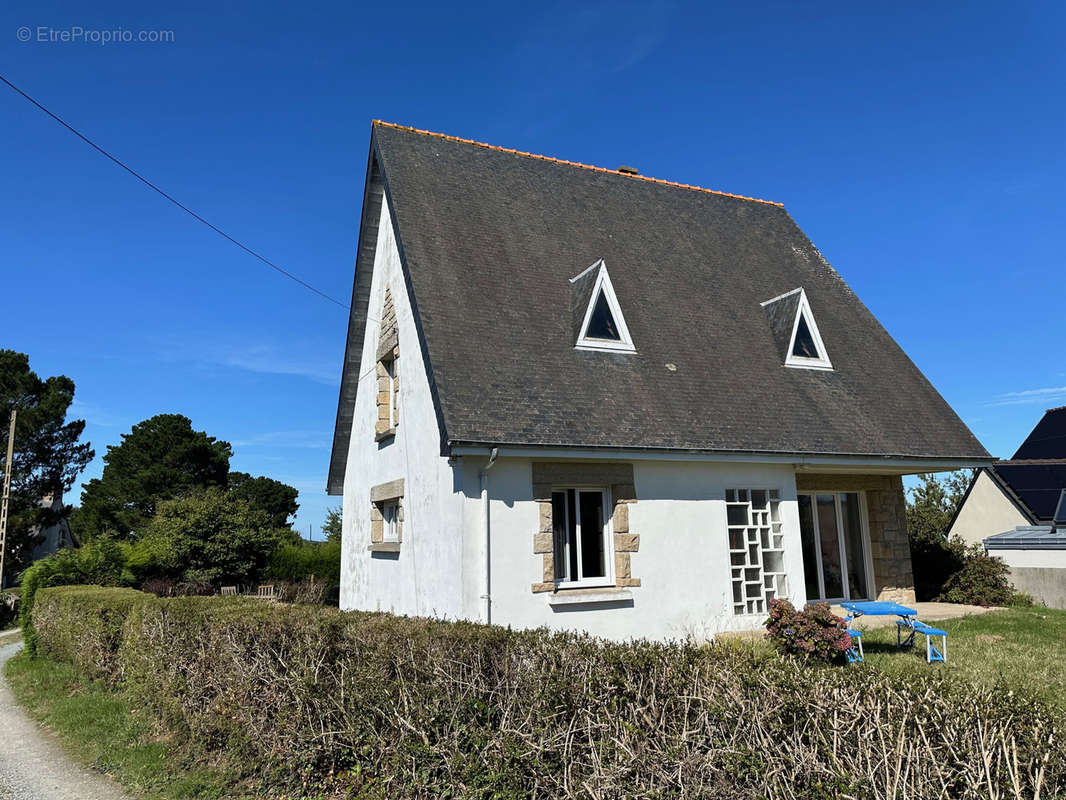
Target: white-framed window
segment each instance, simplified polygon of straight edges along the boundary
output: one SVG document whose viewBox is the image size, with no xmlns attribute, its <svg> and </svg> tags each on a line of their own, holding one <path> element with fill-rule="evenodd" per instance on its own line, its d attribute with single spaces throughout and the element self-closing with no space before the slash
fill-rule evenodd
<svg viewBox="0 0 1066 800">
<path fill-rule="evenodd" d="M 786 366 L 829 370 L 833 369 L 804 290 L 801 288 L 797 310 L 786 360 Z"/>
<path fill-rule="evenodd" d="M 635 352 L 635 348 L 604 261 L 601 259 L 570 281 L 573 283 L 579 281 L 592 270 L 598 270 L 595 279 L 575 346 L 578 349 L 612 351 Z"/>
<path fill-rule="evenodd" d="M 552 489 L 552 515 L 554 544 L 553 549 L 556 586 L 563 588 L 571 588 L 614 585 L 613 558 L 608 510 L 611 506 L 608 490 L 600 488 L 564 487 Z"/>
<path fill-rule="evenodd" d="M 398 542 L 400 534 L 399 529 L 399 499 L 395 499 L 385 501 L 381 504 L 382 522 L 382 533 L 383 541 L 390 542 Z"/>
<path fill-rule="evenodd" d="M 806 592 L 809 601 L 822 600 L 834 601 L 871 599 L 871 574 L 869 537 L 863 493 L 857 492 L 800 492 L 797 497 L 800 522 Z"/>
<path fill-rule="evenodd" d="M 767 614 L 769 600 L 776 598 L 788 599 L 788 589 L 784 563 L 784 538 L 780 513 L 780 498 L 778 489 L 726 489 L 726 501 L 733 611 L 735 615 Z"/>
</svg>

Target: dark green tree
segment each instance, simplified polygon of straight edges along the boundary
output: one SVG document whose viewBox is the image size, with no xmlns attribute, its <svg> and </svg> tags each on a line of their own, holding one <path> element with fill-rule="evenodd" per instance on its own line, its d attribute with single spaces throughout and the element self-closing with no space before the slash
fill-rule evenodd
<svg viewBox="0 0 1066 800">
<path fill-rule="evenodd" d="M 325 521 L 322 526 L 322 530 L 328 542 L 340 542 L 342 535 L 342 511 L 340 506 L 327 510 Z"/>
<path fill-rule="evenodd" d="M 228 443 L 194 430 L 188 417 L 177 414 L 160 414 L 135 425 L 118 446 L 108 446 L 102 476 L 85 484 L 80 508 L 72 515 L 71 525 L 76 535 L 89 539 L 103 536 L 119 539 L 134 538 L 154 515 L 162 501 L 188 496 L 209 487 L 226 487 L 232 447 Z"/>
<path fill-rule="evenodd" d="M 279 528 L 289 525 L 289 517 L 295 515 L 299 507 L 297 500 L 298 489 L 276 480 L 264 476 L 254 477 L 247 473 L 234 471 L 228 474 L 228 490 L 231 496 L 241 498 L 249 502 L 252 507 L 265 511 L 268 515 L 273 526 Z"/>
<path fill-rule="evenodd" d="M 28 355 L 0 348 L 0 459 L 5 457 L 12 409 L 17 409 L 14 456 L 11 468 L 11 488 L 5 573 L 9 577 L 17 574 L 27 566 L 33 548 L 38 541 L 37 530 L 57 522 L 57 514 L 48 507 L 42 507 L 42 500 L 70 491 L 76 477 L 95 456 L 91 444 L 79 442 L 85 426 L 84 420 L 67 421 L 66 417 L 74 396 L 75 384 L 69 377 L 59 376 L 42 379 L 30 369 Z"/>
<path fill-rule="evenodd" d="M 920 485 L 908 491 L 907 522 L 917 600 L 932 600 L 940 594 L 948 578 L 962 568 L 966 554 L 965 544 L 949 541 L 947 531 L 972 477 L 972 470 L 962 470 L 946 474 L 942 479 L 935 474 L 919 474 Z"/>
<path fill-rule="evenodd" d="M 280 547 L 297 543 L 300 539 L 290 528 L 273 526 L 268 513 L 251 505 L 247 500 L 233 496 L 215 486 L 182 498 L 161 502 L 154 516 L 146 523 L 136 544 L 131 548 L 129 568 L 139 578 L 166 577 L 193 582 L 248 584 L 258 579 Z"/>
</svg>

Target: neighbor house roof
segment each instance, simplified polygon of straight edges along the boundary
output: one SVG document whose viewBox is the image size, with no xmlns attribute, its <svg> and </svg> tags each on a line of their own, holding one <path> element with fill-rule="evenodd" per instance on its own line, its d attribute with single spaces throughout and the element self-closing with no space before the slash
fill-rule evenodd
<svg viewBox="0 0 1066 800">
<path fill-rule="evenodd" d="M 1066 405 L 1048 410 L 1023 442 L 1011 460 L 1054 459 L 1066 459 Z"/>
<path fill-rule="evenodd" d="M 996 461 L 987 470 L 1011 498 L 1021 504 L 1022 508 L 1033 521 L 1052 519 L 1061 494 L 1066 485 L 1066 458 L 1060 459 L 1040 459 Z"/>
<path fill-rule="evenodd" d="M 1019 526 L 1015 530 L 989 536 L 982 541 L 987 550 L 1044 549 L 1066 549 L 1066 528 L 1056 528 L 1052 526 Z"/>
<path fill-rule="evenodd" d="M 352 313 L 330 475 L 329 491 L 341 491 L 365 325 L 376 224 L 381 197 L 389 204 L 441 430 L 443 453 L 458 445 L 512 445 L 956 459 L 978 463 L 991 458 L 958 417 L 779 204 L 519 152 L 383 123 L 374 123 Z M 603 259 L 636 353 L 594 352 L 575 348 L 572 278 Z M 783 366 L 781 309 L 768 311 L 760 304 L 802 287 L 834 369 L 797 369 Z M 884 279 L 905 280 L 906 264 Z"/>
</svg>

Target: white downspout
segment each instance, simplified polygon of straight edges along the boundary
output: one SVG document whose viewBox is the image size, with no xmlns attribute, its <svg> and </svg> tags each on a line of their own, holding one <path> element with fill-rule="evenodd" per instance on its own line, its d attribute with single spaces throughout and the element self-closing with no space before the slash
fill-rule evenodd
<svg viewBox="0 0 1066 800">
<path fill-rule="evenodd" d="M 485 566 L 483 583 L 484 591 L 480 597 L 484 602 L 483 621 L 487 624 L 491 624 L 491 562 L 490 507 L 488 488 L 488 472 L 494 465 L 498 456 L 498 447 L 493 447 L 490 451 L 488 460 L 484 467 L 479 471 L 481 498 L 483 509 L 483 523 Z"/>
</svg>

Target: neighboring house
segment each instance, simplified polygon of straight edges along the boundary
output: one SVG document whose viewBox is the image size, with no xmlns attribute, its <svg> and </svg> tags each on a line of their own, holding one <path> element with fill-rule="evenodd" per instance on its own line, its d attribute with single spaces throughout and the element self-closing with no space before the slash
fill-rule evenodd
<svg viewBox="0 0 1066 800">
<path fill-rule="evenodd" d="M 1062 491 L 1066 486 L 1066 406 L 1048 410 L 1011 459 L 998 461 L 977 470 L 948 529 L 949 536 L 959 536 L 969 544 L 981 543 L 989 536 L 1011 530 L 1019 526 L 1038 526 L 1050 524 Z"/>
<path fill-rule="evenodd" d="M 32 533 L 41 538 L 31 553 L 31 559 L 35 561 L 53 554 L 66 547 L 73 547 L 76 543 L 65 515 L 59 517 L 53 524 L 43 527 L 38 526 Z M 58 514 L 64 510 L 61 493 L 56 494 L 47 496 L 40 502 L 41 507 L 49 508 Z"/>
<path fill-rule="evenodd" d="M 1001 559 L 1008 565 L 1010 578 L 1015 589 L 1030 594 L 1038 601 L 1052 608 L 1066 609 L 1066 488 L 1061 492 L 1058 510 L 1050 524 L 1038 526 L 1023 526 L 988 537 L 984 541 L 986 552 Z"/>
<path fill-rule="evenodd" d="M 595 168 L 383 123 L 373 124 L 351 311 L 328 489 L 343 496 L 342 607 L 581 630 L 614 638 L 705 636 L 761 625 L 770 599 L 914 598 L 901 475 L 989 464 L 986 451 L 779 204 L 639 176 L 631 168 Z"/>
<path fill-rule="evenodd" d="M 1026 592 L 1051 607 L 1066 608 L 1066 406 L 1048 410 L 1011 459 L 994 463 L 977 471 L 949 528 L 949 535 L 958 535 L 969 543 L 983 543 L 987 552 L 1003 559 L 1010 568 L 1010 578 L 1016 589 Z"/>
</svg>

